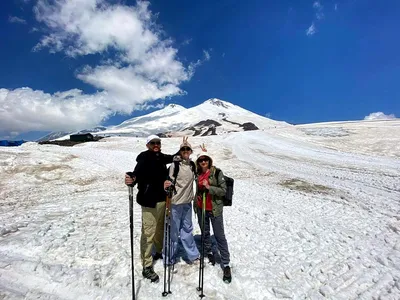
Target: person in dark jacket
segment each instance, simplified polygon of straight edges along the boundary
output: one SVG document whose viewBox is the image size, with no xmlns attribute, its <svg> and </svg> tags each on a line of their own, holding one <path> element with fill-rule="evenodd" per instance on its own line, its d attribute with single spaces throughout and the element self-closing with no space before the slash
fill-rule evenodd
<svg viewBox="0 0 400 300">
<path fill-rule="evenodd" d="M 159 276 L 154 272 L 153 265 L 153 261 L 162 258 L 165 206 L 166 194 L 164 188 L 164 182 L 168 176 L 168 171 L 166 165 L 172 163 L 174 156 L 161 153 L 161 140 L 157 135 L 152 135 L 147 138 L 146 146 L 148 150 L 140 153 L 136 159 L 137 163 L 133 172 L 128 172 L 125 176 L 125 185 L 138 185 L 137 203 L 141 205 L 142 211 L 142 226 L 140 247 L 141 257 L 143 268 L 142 275 L 153 282 L 159 282 Z M 156 252 L 152 258 L 152 251 L 153 245 Z"/>
</svg>

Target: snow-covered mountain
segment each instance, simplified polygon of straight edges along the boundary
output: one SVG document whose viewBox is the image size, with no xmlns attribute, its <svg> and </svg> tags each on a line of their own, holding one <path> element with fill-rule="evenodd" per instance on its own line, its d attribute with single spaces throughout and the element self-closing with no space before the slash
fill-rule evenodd
<svg viewBox="0 0 400 300">
<path fill-rule="evenodd" d="M 86 129 L 78 131 L 74 131 L 66 132 L 64 131 L 52 132 L 44 136 L 37 140 L 35 141 L 38 142 L 47 141 L 61 139 L 68 139 L 70 134 L 85 133 L 90 133 L 94 134 L 103 131 L 107 129 L 107 127 L 103 126 L 97 126 L 95 127 L 90 129 Z"/>
<path fill-rule="evenodd" d="M 285 122 L 277 121 L 261 116 L 229 102 L 214 98 L 208 100 L 197 106 L 190 108 L 186 108 L 180 105 L 175 104 L 171 104 L 161 109 L 145 115 L 129 119 L 118 125 L 105 128 L 101 131 L 94 131 L 86 130 L 83 132 L 89 132 L 104 136 L 132 136 L 143 137 L 152 134 L 157 134 L 161 136 L 179 136 L 183 135 L 194 136 L 198 136 L 217 135 L 230 132 L 236 132 L 252 130 L 286 127 L 291 125 Z M 58 139 L 67 139 L 69 136 L 63 136 Z"/>
<path fill-rule="evenodd" d="M 215 135 L 230 132 L 264 129 L 276 127 L 290 126 L 289 123 L 277 121 L 263 117 L 226 101 L 213 98 L 208 100 L 197 106 L 187 109 L 179 105 L 171 104 L 160 110 L 146 115 L 127 120 L 119 125 L 111 127 L 100 133 L 108 135 L 127 135 L 146 136 L 150 134 L 163 134 L 173 136 L 185 134 L 194 136 L 199 135 Z"/>
<path fill-rule="evenodd" d="M 36 142 L 40 142 L 53 140 L 61 138 L 67 136 L 73 132 L 58 131 L 56 132 L 52 132 L 36 140 Z"/>
</svg>

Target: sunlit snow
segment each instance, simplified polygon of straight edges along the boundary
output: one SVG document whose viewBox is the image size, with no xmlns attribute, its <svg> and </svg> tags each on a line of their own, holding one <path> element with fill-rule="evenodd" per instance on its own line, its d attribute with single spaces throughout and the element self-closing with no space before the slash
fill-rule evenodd
<svg viewBox="0 0 400 300">
<path fill-rule="evenodd" d="M 200 152 L 199 144 L 205 142 L 217 166 L 236 180 L 233 206 L 224 209 L 225 228 L 231 254 L 232 284 L 222 282 L 222 268 L 206 265 L 204 293 L 208 299 L 248 300 L 279 299 L 400 299 L 400 120 L 373 122 L 349 122 L 290 126 L 207 137 L 189 137 L 195 151 L 193 158 Z M 131 299 L 130 243 L 128 201 L 128 190 L 123 181 L 124 172 L 134 169 L 136 155 L 145 149 L 144 138 L 126 137 L 112 137 L 96 142 L 67 147 L 29 143 L 16 148 L 0 148 L 0 299 Z M 163 265 L 160 261 L 154 266 L 161 278 L 160 283 L 154 284 L 142 279 L 139 249 L 141 208 L 134 203 L 134 236 L 135 282 L 137 299 L 198 299 L 198 268 L 181 262 L 171 284 L 172 295 L 162 298 Z M 164 153 L 174 153 L 179 149 L 180 138 L 162 139 Z M 200 242 L 199 227 L 195 218 L 195 241 Z"/>
</svg>

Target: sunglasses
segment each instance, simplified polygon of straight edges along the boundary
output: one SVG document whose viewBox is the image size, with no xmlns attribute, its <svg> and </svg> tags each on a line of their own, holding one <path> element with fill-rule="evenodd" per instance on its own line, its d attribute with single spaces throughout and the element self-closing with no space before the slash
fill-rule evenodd
<svg viewBox="0 0 400 300">
<path fill-rule="evenodd" d="M 182 151 L 190 151 L 193 150 L 189 147 L 183 147 L 179 150 Z"/>
<path fill-rule="evenodd" d="M 209 162 L 209 159 L 207 158 L 202 158 L 198 159 L 199 164 L 200 163 L 205 162 Z"/>
<path fill-rule="evenodd" d="M 161 145 L 161 142 L 159 141 L 152 141 L 148 144 L 153 145 Z"/>
</svg>

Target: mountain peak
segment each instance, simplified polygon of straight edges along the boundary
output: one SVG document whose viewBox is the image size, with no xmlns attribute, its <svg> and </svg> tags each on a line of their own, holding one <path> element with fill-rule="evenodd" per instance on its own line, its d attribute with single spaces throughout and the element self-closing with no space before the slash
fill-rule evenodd
<svg viewBox="0 0 400 300">
<path fill-rule="evenodd" d="M 171 103 L 164 107 L 164 109 L 169 110 L 178 110 L 178 111 L 186 109 L 182 106 L 177 104 Z"/>
<path fill-rule="evenodd" d="M 178 136 L 182 135 L 203 136 L 223 134 L 251 130 L 275 128 L 285 126 L 290 126 L 287 123 L 268 119 L 229 102 L 215 98 L 211 98 L 194 107 L 186 108 L 178 104 L 170 103 L 162 108 L 153 112 L 126 120 L 120 124 L 110 127 L 96 134 L 108 135 L 131 136 L 147 136 L 151 134 L 160 134 L 164 136 Z"/>
<path fill-rule="evenodd" d="M 232 104 L 226 101 L 221 100 L 216 98 L 212 98 L 210 99 L 209 99 L 204 102 L 205 104 L 209 104 L 220 107 L 227 108 L 231 107 L 232 105 Z"/>
</svg>

